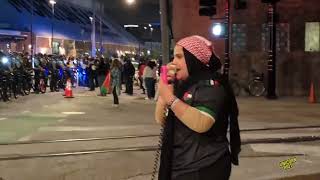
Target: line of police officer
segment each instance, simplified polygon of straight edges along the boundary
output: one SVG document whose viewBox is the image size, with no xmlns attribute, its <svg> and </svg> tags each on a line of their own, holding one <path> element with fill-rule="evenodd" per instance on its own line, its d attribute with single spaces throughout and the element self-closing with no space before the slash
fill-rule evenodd
<svg viewBox="0 0 320 180">
<path fill-rule="evenodd" d="M 3 101 L 9 100 L 12 95 L 16 98 L 18 94 L 25 95 L 29 94 L 29 93 L 32 88 L 35 93 L 45 93 L 47 85 L 49 79 L 50 87 L 51 92 L 58 91 L 65 88 L 66 80 L 70 77 L 74 83 L 75 77 L 72 77 L 76 74 L 74 72 L 77 66 L 75 65 L 79 62 L 71 62 L 66 60 L 65 56 L 59 56 L 36 54 L 33 59 L 27 54 L 16 53 L 6 54 L 0 52 L 0 97 Z"/>
</svg>

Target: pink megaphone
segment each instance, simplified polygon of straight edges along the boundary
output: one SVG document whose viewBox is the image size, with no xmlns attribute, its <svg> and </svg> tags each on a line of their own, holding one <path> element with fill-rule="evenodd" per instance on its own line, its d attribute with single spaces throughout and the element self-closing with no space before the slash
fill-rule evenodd
<svg viewBox="0 0 320 180">
<path fill-rule="evenodd" d="M 168 84 L 167 73 L 168 75 L 168 69 L 166 65 L 162 65 L 164 66 L 161 66 L 161 72 L 160 76 L 162 81 L 166 84 Z"/>
</svg>

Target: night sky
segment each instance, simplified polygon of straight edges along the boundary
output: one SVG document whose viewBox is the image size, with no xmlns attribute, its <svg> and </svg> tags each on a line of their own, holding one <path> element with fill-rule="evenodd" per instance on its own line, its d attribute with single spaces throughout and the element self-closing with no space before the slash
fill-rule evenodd
<svg viewBox="0 0 320 180">
<path fill-rule="evenodd" d="M 159 8 L 160 10 L 159 4 L 159 0 L 136 0 L 136 2 L 134 5 L 128 6 L 125 1 L 126 0 L 98 0 L 105 3 L 105 10 L 108 15 L 119 23 L 122 24 L 134 24 L 155 23 L 159 23 L 160 21 Z"/>
</svg>

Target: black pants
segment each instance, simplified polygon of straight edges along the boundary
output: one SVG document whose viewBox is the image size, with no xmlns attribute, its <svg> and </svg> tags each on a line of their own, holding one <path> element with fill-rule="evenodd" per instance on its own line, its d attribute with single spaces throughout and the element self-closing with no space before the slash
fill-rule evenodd
<svg viewBox="0 0 320 180">
<path fill-rule="evenodd" d="M 155 82 L 156 82 L 154 78 L 145 78 L 145 83 L 147 91 L 147 94 L 148 98 L 154 98 L 155 96 Z"/>
<path fill-rule="evenodd" d="M 37 72 L 35 72 L 34 81 L 35 79 L 34 89 L 35 93 L 39 93 L 40 78 L 40 72 L 35 71 Z"/>
<path fill-rule="evenodd" d="M 125 92 L 130 95 L 133 95 L 133 77 L 129 77 L 131 76 L 127 77 L 126 82 L 126 88 Z"/>
<path fill-rule="evenodd" d="M 98 76 L 96 71 L 92 71 L 89 76 L 89 82 L 90 90 L 94 90 L 96 88 L 94 87 L 99 87 L 98 80 Z"/>
<path fill-rule="evenodd" d="M 50 89 L 53 93 L 53 91 L 58 91 L 57 85 L 58 79 L 58 73 L 56 72 L 52 72 L 51 76 L 50 85 Z"/>
<path fill-rule="evenodd" d="M 114 87 L 113 90 L 113 92 L 114 104 L 119 104 L 119 101 L 118 96 L 116 91 L 116 87 Z"/>
<path fill-rule="evenodd" d="M 145 89 L 143 85 L 143 78 L 141 77 L 139 77 L 140 87 L 141 90 L 142 88 L 143 92 L 144 93 L 145 93 Z"/>
<path fill-rule="evenodd" d="M 230 153 L 227 153 L 212 165 L 208 167 L 199 170 L 199 171 L 188 173 L 184 175 L 179 176 L 172 180 L 229 180 L 231 172 L 231 164 Z"/>
</svg>

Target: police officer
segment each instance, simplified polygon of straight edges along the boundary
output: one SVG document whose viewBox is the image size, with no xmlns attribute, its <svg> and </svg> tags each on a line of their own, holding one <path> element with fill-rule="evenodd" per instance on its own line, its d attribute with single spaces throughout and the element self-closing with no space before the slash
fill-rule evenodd
<svg viewBox="0 0 320 180">
<path fill-rule="evenodd" d="M 56 91 L 60 91 L 59 90 L 57 87 L 57 83 L 59 74 L 57 66 L 57 61 L 55 57 L 51 57 L 51 59 L 49 61 L 48 68 L 51 75 L 50 84 L 50 91 L 52 92 Z"/>
<path fill-rule="evenodd" d="M 41 60 L 42 56 L 43 55 L 39 54 L 34 58 L 34 64 L 33 68 L 34 72 L 34 80 L 35 78 L 34 90 L 36 94 L 39 94 L 39 88 L 41 73 L 43 71 L 43 67 L 42 69 L 40 58 Z"/>
</svg>

